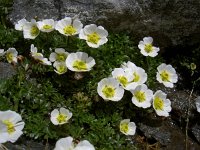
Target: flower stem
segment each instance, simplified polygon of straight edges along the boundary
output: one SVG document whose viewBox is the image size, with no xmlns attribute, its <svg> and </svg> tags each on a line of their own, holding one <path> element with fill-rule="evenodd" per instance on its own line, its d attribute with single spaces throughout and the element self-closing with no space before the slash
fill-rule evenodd
<svg viewBox="0 0 200 150">
<path fill-rule="evenodd" d="M 148 68 L 147 72 L 149 73 L 151 69 L 151 64 L 150 57 L 148 55 L 146 58 L 147 64 L 147 68 Z"/>
<path fill-rule="evenodd" d="M 191 100 L 194 89 L 194 85 L 195 85 L 194 83 L 188 99 L 188 107 L 187 112 L 186 125 L 185 134 L 186 138 L 185 136 L 185 143 L 186 141 L 185 145 L 185 149 L 188 150 L 188 133 L 189 119 L 190 112 Z"/>
<path fill-rule="evenodd" d="M 0 149 L 3 150 L 9 150 L 2 144 L 0 144 Z"/>
</svg>

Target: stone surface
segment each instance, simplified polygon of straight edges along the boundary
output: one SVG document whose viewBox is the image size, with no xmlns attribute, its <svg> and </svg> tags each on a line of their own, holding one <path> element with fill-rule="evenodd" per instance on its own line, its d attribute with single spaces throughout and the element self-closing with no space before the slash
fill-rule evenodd
<svg viewBox="0 0 200 150">
<path fill-rule="evenodd" d="M 159 142 L 162 146 L 161 147 L 162 150 L 184 150 L 185 148 L 185 134 L 174 122 L 174 121 L 169 118 L 162 121 L 162 125 L 158 127 L 152 126 L 150 126 L 146 124 L 140 123 L 138 127 L 144 134 L 147 138 L 152 138 Z M 196 150 L 200 149 L 200 145 L 199 145 L 195 142 L 189 137 L 188 140 L 188 149 L 192 150 Z"/>
<path fill-rule="evenodd" d="M 39 143 L 31 141 L 26 141 L 24 138 L 22 142 L 22 140 L 20 141 L 16 141 L 18 142 L 13 144 L 9 142 L 8 141 L 5 145 L 8 150 L 50 150 L 50 148 L 48 145 L 44 145 L 41 143 Z M 54 148 L 52 147 L 51 147 L 52 150 Z"/>
<path fill-rule="evenodd" d="M 136 39 L 141 40 L 145 36 L 152 36 L 160 47 L 167 47 L 181 45 L 191 45 L 200 43 L 199 37 L 200 31 L 200 0 L 192 0 L 188 1 L 184 0 L 117 0 L 48 0 L 14 0 L 13 10 L 9 16 L 9 19 L 14 23 L 20 19 L 25 18 L 29 20 L 36 16 L 40 19 L 49 18 L 60 19 L 66 16 L 75 17 L 79 17 L 85 24 L 94 23 L 105 26 L 109 31 L 120 31 L 125 30 L 129 32 L 132 32 Z"/>
<path fill-rule="evenodd" d="M 200 143 L 200 125 L 199 124 L 195 124 L 192 128 L 192 133 L 195 137 L 198 142 Z"/>
<path fill-rule="evenodd" d="M 0 62 L 0 79 L 4 79 L 9 78 L 16 74 L 16 71 L 12 65 L 8 63 Z"/>
</svg>

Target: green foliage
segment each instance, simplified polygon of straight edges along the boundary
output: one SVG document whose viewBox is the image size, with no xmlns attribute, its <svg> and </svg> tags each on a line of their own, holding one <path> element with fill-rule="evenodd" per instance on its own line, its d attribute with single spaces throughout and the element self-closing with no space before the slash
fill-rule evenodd
<svg viewBox="0 0 200 150">
<path fill-rule="evenodd" d="M 13 0 L 1 0 L 0 3 L 0 25 L 3 25 L 6 29 L 8 22 L 6 19 L 7 14 L 8 15 L 12 8 L 12 6 Z"/>
</svg>

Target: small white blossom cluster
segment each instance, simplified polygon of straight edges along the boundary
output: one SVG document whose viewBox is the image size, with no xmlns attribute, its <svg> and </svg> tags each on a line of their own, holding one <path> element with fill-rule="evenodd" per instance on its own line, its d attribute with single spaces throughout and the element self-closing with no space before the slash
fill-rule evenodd
<svg viewBox="0 0 200 150">
<path fill-rule="evenodd" d="M 22 130 L 23 130 L 25 124 L 22 120 L 21 116 L 17 113 L 13 111 L 9 110 L 5 111 L 0 111 L 0 144 L 7 142 L 9 142 L 8 141 L 13 143 L 16 142 L 19 137 L 23 134 Z"/>
<path fill-rule="evenodd" d="M 132 94 L 132 102 L 135 106 L 143 108 L 148 108 L 152 105 L 157 114 L 157 115 L 166 117 L 169 116 L 169 112 L 171 111 L 171 101 L 168 99 L 166 94 L 160 90 L 158 90 L 154 94 L 152 90 L 148 89 L 147 85 L 145 83 L 147 80 L 147 74 L 143 68 L 137 66 L 133 63 L 129 61 L 124 63 L 123 63 L 120 68 L 115 68 L 112 72 L 112 77 L 102 79 L 98 84 L 97 91 L 100 96 L 105 100 L 108 101 L 108 100 L 113 101 L 120 101 L 122 98 L 124 94 L 124 90 L 130 91 Z M 156 78 L 158 82 L 162 83 L 167 87 L 168 87 L 172 88 L 177 81 L 178 77 L 175 70 L 171 65 L 167 65 L 163 63 L 157 67 L 157 73 Z M 148 56 L 153 57 L 157 56 L 159 49 L 160 48 L 155 47 L 152 45 L 153 39 L 152 37 L 145 37 L 142 42 L 140 40 L 138 47 L 140 48 L 141 52 L 144 56 Z"/>
<path fill-rule="evenodd" d="M 60 33 L 68 37 L 69 36 L 74 36 L 79 35 L 78 37 L 85 40 L 88 45 L 93 48 L 97 48 L 102 45 L 106 43 L 108 41 L 107 36 L 108 36 L 108 32 L 101 26 L 97 26 L 94 24 L 87 25 L 84 27 L 80 20 L 71 18 L 69 17 L 65 17 L 65 18 L 58 21 L 54 21 L 53 19 L 45 19 L 41 21 L 37 21 L 33 18 L 30 22 L 25 19 L 22 19 L 18 21 L 15 25 L 15 29 L 21 31 L 23 31 L 24 38 L 29 39 L 34 39 L 38 36 L 40 32 L 51 32 L 55 30 L 56 30 Z M 66 49 L 60 48 L 55 48 L 55 51 L 50 54 L 49 59 L 44 57 L 42 53 L 38 52 L 38 50 L 32 43 L 31 48 L 31 56 L 38 62 L 45 65 L 52 65 L 53 62 L 54 71 L 58 74 L 62 74 L 66 73 L 68 69 L 72 71 L 79 72 L 85 72 L 90 71 L 95 64 L 95 60 L 86 53 L 84 52 L 69 53 L 64 50 Z M 0 51 L 0 56 L 2 52 L 3 53 L 4 52 Z M 12 57 L 13 59 L 16 57 Z"/>
<path fill-rule="evenodd" d="M 143 68 L 137 66 L 129 61 L 122 64 L 120 68 L 116 68 L 111 72 L 112 76 L 107 78 L 102 79 L 98 84 L 97 91 L 102 98 L 107 101 L 120 101 L 124 94 L 124 90 L 130 91 L 132 94 L 132 102 L 135 106 L 143 108 L 149 108 L 152 104 L 154 109 L 158 116 L 165 116 L 165 117 L 169 116 L 169 112 L 171 111 L 171 100 L 167 99 L 167 95 L 163 91 L 159 90 L 154 93 L 149 89 L 145 83 L 147 80 L 147 74 Z M 163 63 L 157 67 L 158 72 L 157 73 L 156 78 L 158 82 L 163 83 L 167 87 L 172 88 L 177 81 L 178 77 L 175 70 L 171 65 L 167 65 Z M 140 51 L 144 56 L 148 56 L 153 57 L 157 56 L 160 49 L 152 45 L 153 39 L 152 37 L 145 37 L 142 42 L 140 40 L 138 47 L 141 51 Z M 130 122 L 130 119 L 125 119 L 120 122 L 120 130 L 123 134 L 128 135 L 134 135 L 136 130 L 136 126 L 134 122 Z"/>
<path fill-rule="evenodd" d="M 23 31 L 23 35 L 25 39 L 35 39 L 40 33 L 41 32 L 53 32 L 51 31 L 56 30 L 60 33 L 66 36 L 74 36 L 79 35 L 78 37 L 81 39 L 85 40 L 89 47 L 96 48 L 104 44 L 108 41 L 107 36 L 108 36 L 108 32 L 101 26 L 97 26 L 94 24 L 86 25 L 84 28 L 83 25 L 79 19 L 74 19 L 69 17 L 65 17 L 65 18 L 58 21 L 54 21 L 53 19 L 45 19 L 41 21 L 36 22 L 35 18 L 34 20 L 33 18 L 30 22 L 25 19 L 22 19 L 18 21 L 15 25 L 15 29 L 21 31 Z"/>
<path fill-rule="evenodd" d="M 36 47 L 35 48 L 33 44 L 31 46 L 31 56 L 37 61 L 45 65 L 51 65 L 53 62 L 54 71 L 59 74 L 63 74 L 68 71 L 66 70 L 68 69 L 72 71 L 79 72 L 85 72 L 90 71 L 95 64 L 95 60 L 91 57 L 89 57 L 87 53 L 83 52 L 69 53 L 64 50 L 66 49 L 61 48 L 57 48 L 56 47 L 55 52 L 52 52 L 49 57 L 49 61 L 47 58 L 44 58 L 42 53 L 38 53 L 38 51 Z"/>
<path fill-rule="evenodd" d="M 135 65 L 135 64 L 129 61 L 127 62 L 122 64 L 120 68 L 115 68 L 112 72 L 112 77 L 102 79 L 98 84 L 97 91 L 100 96 L 105 100 L 108 101 L 108 100 L 113 101 L 120 101 L 122 98 L 124 94 L 124 90 L 130 91 L 132 94 L 132 102 L 135 106 L 143 108 L 149 108 L 152 104 L 154 109 L 159 116 L 165 116 L 165 117 L 169 116 L 169 112 L 171 111 L 171 102 L 167 99 L 166 98 L 166 94 L 160 90 L 155 92 L 153 95 L 153 91 L 149 89 L 145 83 L 147 80 L 147 74 L 144 69 Z"/>
<path fill-rule="evenodd" d="M 161 64 L 161 65 L 157 67 L 158 72 L 157 73 L 156 78 L 158 82 L 162 83 L 167 87 L 173 88 L 174 87 L 174 83 L 176 83 L 178 79 L 178 77 L 175 70 L 171 65 L 167 65 L 164 63 Z M 153 38 L 151 37 L 145 37 L 144 36 L 143 41 L 140 41 L 138 47 L 140 50 L 141 54 L 144 54 L 142 55 L 147 56 L 154 57 L 158 55 L 158 51 L 161 50 L 157 47 L 154 47 L 153 44 Z"/>
</svg>

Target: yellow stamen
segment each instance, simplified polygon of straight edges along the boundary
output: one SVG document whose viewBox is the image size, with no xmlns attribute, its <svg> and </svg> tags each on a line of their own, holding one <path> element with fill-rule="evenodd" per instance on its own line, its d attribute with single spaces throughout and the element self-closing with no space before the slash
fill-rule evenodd
<svg viewBox="0 0 200 150">
<path fill-rule="evenodd" d="M 67 118 L 67 116 L 63 114 L 59 114 L 57 118 L 56 118 L 59 123 L 61 123 L 66 122 Z"/>
<path fill-rule="evenodd" d="M 129 127 L 127 122 L 120 124 L 120 131 L 126 133 L 129 131 Z"/>
<path fill-rule="evenodd" d="M 37 36 L 39 33 L 39 28 L 38 30 L 37 26 L 32 26 L 30 33 L 31 33 L 31 36 Z"/>
<path fill-rule="evenodd" d="M 163 100 L 161 98 L 157 97 L 155 97 L 154 102 L 154 106 L 156 110 L 163 110 L 164 104 Z"/>
<path fill-rule="evenodd" d="M 152 44 L 146 44 L 144 50 L 148 53 L 152 52 L 153 51 L 153 47 Z"/>
<path fill-rule="evenodd" d="M 7 127 L 7 131 L 10 135 L 11 134 L 16 131 L 13 123 L 8 120 L 4 120 L 3 122 Z"/>
<path fill-rule="evenodd" d="M 8 61 L 8 62 L 12 62 L 14 57 L 13 53 L 8 53 L 7 52 L 6 57 Z"/>
<path fill-rule="evenodd" d="M 168 82 L 170 78 L 170 76 L 169 72 L 168 72 L 165 70 L 160 73 L 160 74 L 162 81 Z"/>
<path fill-rule="evenodd" d="M 146 98 L 145 93 L 145 92 L 138 91 L 133 95 L 136 97 L 137 101 L 142 102 L 144 102 Z"/>
<path fill-rule="evenodd" d="M 63 73 L 66 72 L 67 68 L 65 66 L 61 65 L 56 68 L 59 73 Z"/>
<path fill-rule="evenodd" d="M 117 78 L 118 80 L 125 88 L 128 83 L 128 81 L 126 77 L 124 76 L 120 76 L 118 77 Z"/>
<path fill-rule="evenodd" d="M 106 85 L 102 90 L 102 92 L 105 96 L 106 98 L 110 98 L 114 97 L 115 93 L 115 91 L 114 87 L 110 86 L 108 86 Z"/>
<path fill-rule="evenodd" d="M 52 25 L 45 25 L 44 24 L 43 29 L 48 30 L 48 29 L 52 29 Z"/>
<path fill-rule="evenodd" d="M 73 64 L 73 68 L 76 68 L 78 70 L 87 70 L 87 65 L 84 61 L 78 60 L 76 60 Z"/>
<path fill-rule="evenodd" d="M 61 54 L 57 54 L 56 59 L 58 61 L 62 62 L 66 60 L 66 55 L 62 53 Z"/>
<path fill-rule="evenodd" d="M 94 33 L 87 35 L 87 41 L 91 43 L 96 44 L 99 42 L 100 38 L 99 33 L 98 35 L 95 31 Z"/>
<path fill-rule="evenodd" d="M 72 26 L 70 25 L 66 26 L 65 26 L 63 30 L 64 32 L 64 34 L 71 35 L 75 34 L 77 30 Z"/>
<path fill-rule="evenodd" d="M 134 82 L 138 82 L 140 79 L 140 77 L 135 71 L 133 75 L 134 75 L 133 83 Z"/>
</svg>

